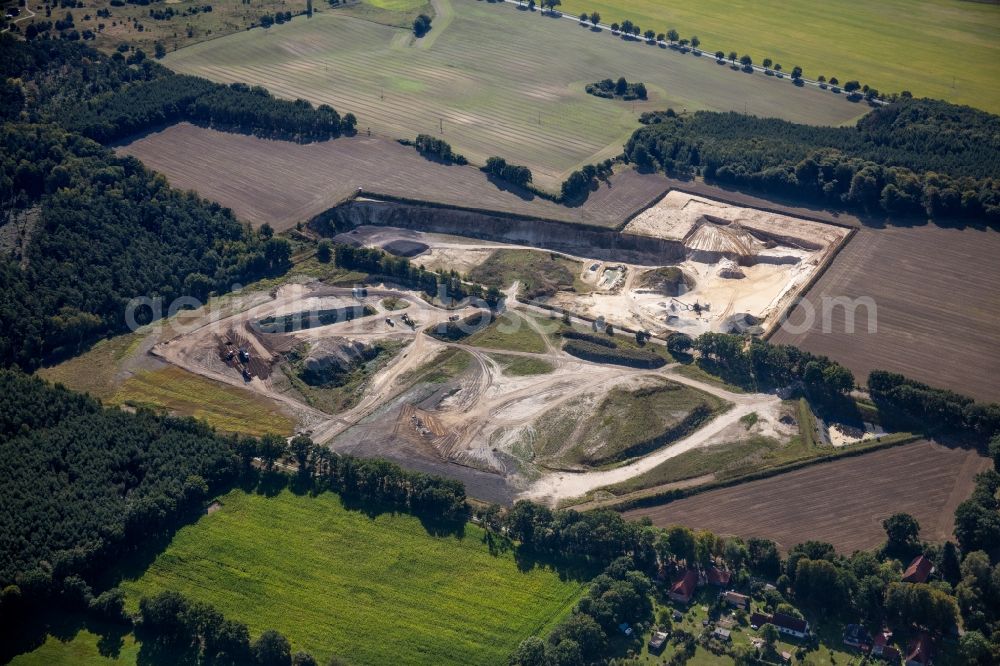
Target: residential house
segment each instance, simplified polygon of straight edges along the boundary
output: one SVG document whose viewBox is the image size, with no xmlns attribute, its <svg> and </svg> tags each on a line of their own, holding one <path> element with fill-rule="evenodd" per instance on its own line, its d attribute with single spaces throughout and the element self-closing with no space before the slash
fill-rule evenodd
<svg viewBox="0 0 1000 666">
<path fill-rule="evenodd" d="M 682 576 L 675 581 L 671 587 L 668 596 L 671 600 L 686 604 L 690 603 L 691 599 L 696 591 L 698 580 L 698 572 L 693 569 L 687 569 Z"/>
<path fill-rule="evenodd" d="M 716 628 L 712 634 L 715 638 L 723 642 L 727 642 L 731 641 L 731 631 L 727 629 L 721 628 Z"/>
<path fill-rule="evenodd" d="M 752 613 L 750 620 L 750 624 L 753 629 L 758 629 L 765 624 L 769 623 L 775 626 L 779 632 L 788 635 L 798 638 L 805 638 L 809 632 L 809 625 L 807 621 L 782 613 L 777 613 L 770 615 L 759 613 Z"/>
<path fill-rule="evenodd" d="M 809 633 L 809 623 L 803 619 L 800 619 L 793 616 L 781 613 L 775 613 L 772 618 L 772 622 L 777 628 L 779 632 L 799 638 L 805 638 Z"/>
<path fill-rule="evenodd" d="M 750 611 L 750 598 L 746 595 L 741 594 L 733 591 L 727 591 L 720 595 L 724 601 L 730 606 L 736 608 L 740 608 L 746 611 Z"/>
<path fill-rule="evenodd" d="M 705 580 L 707 584 L 719 587 L 724 589 L 729 586 L 732 576 L 731 572 L 714 566 L 705 571 Z"/>
<path fill-rule="evenodd" d="M 892 637 L 892 632 L 889 630 L 884 628 L 876 634 L 873 640 L 871 652 L 872 656 L 880 656 L 886 647 L 888 647 Z"/>
<path fill-rule="evenodd" d="M 868 630 L 859 624 L 848 624 L 845 628 L 843 636 L 843 644 L 865 651 L 871 650 L 873 644 L 873 640 Z"/>
<path fill-rule="evenodd" d="M 933 565 L 930 560 L 921 554 L 914 558 L 904 572 L 902 579 L 903 582 L 916 583 L 925 583 L 934 570 Z"/>
<path fill-rule="evenodd" d="M 654 631 L 648 643 L 648 648 L 651 653 L 659 654 L 664 649 L 669 635 L 665 632 L 661 631 Z"/>
</svg>

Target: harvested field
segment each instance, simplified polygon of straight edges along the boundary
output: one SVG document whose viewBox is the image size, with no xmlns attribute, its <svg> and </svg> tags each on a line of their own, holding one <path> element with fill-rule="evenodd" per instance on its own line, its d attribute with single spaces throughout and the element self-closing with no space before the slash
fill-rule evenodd
<svg viewBox="0 0 1000 666">
<path fill-rule="evenodd" d="M 325 211 L 362 190 L 394 197 L 431 201 L 456 206 L 473 207 L 541 218 L 615 226 L 669 189 L 666 178 L 653 174 L 640 174 L 628 169 L 605 182 L 581 205 L 570 209 L 528 193 L 499 189 L 474 167 L 450 166 L 427 160 L 411 148 L 387 139 L 359 136 L 308 144 L 268 140 L 246 135 L 221 132 L 181 122 L 117 148 L 118 152 L 137 157 L 148 167 L 165 175 L 176 188 L 192 190 L 233 210 L 240 219 L 259 225 L 267 222 L 280 231 Z"/>
<path fill-rule="evenodd" d="M 971 492 L 975 475 L 989 467 L 990 461 L 973 451 L 949 448 L 927 441 L 915 443 L 813 466 L 765 479 L 707 492 L 659 506 L 642 508 L 624 512 L 627 519 L 649 516 L 656 525 L 682 524 L 723 534 L 765 537 L 775 540 L 784 551 L 809 538 L 830 542 L 842 553 L 877 547 L 886 538 L 880 521 L 896 512 L 908 512 L 921 524 L 921 537 L 933 542 L 952 538 L 954 510 Z"/>
<path fill-rule="evenodd" d="M 847 365 L 863 384 L 872 368 L 895 371 L 924 382 L 988 401 L 1000 401 L 1000 329 L 997 325 L 1000 308 L 1000 292 L 995 288 L 1000 280 L 1000 232 L 968 228 L 962 229 L 922 226 L 861 230 L 807 295 L 806 304 L 797 308 L 773 337 L 774 342 L 792 344 L 815 353 L 825 354 Z M 854 333 L 846 333 L 847 309 L 836 306 L 828 318 L 822 317 L 824 298 L 857 298 L 870 297 L 876 305 L 876 332 L 869 332 L 865 306 L 857 308 Z M 806 314 L 810 306 L 816 313 L 814 324 L 806 328 Z"/>
<path fill-rule="evenodd" d="M 327 11 L 262 31 L 246 31 L 170 53 L 162 61 L 173 70 L 219 81 L 258 84 L 283 97 L 305 99 L 357 114 L 361 133 L 369 129 L 396 138 L 412 138 L 421 132 L 438 134 L 474 163 L 482 164 L 493 154 L 530 168 L 538 185 L 555 190 L 572 169 L 618 154 L 642 112 L 670 107 L 680 110 L 736 110 L 813 124 L 832 125 L 850 123 L 869 109 L 819 89 L 803 88 L 759 74 L 745 74 L 715 65 L 711 58 L 680 54 L 640 42 L 624 42 L 607 31 L 592 33 L 570 22 L 516 9 L 515 5 L 464 0 L 438 0 L 436 8 L 452 20 L 437 21 L 428 37 L 415 41 L 409 31 Z M 585 84 L 598 78 L 623 75 L 645 82 L 650 99 L 635 103 L 604 100 L 584 93 Z"/>
</svg>

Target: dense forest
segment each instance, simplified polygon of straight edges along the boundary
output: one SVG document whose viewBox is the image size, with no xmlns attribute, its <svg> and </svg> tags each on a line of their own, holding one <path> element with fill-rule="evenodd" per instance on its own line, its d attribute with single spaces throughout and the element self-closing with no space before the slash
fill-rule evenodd
<svg viewBox="0 0 1000 666">
<path fill-rule="evenodd" d="M 186 193 L 171 189 L 163 178 L 148 171 L 134 158 L 115 156 L 113 152 L 89 140 L 49 125 L 8 124 L 0 128 L 0 199 L 14 204 L 8 212 L 20 238 L 13 251 L 0 259 L 0 363 L 32 369 L 54 350 L 73 351 L 96 335 L 126 330 L 126 308 L 132 298 L 162 299 L 164 312 L 174 298 L 186 295 L 202 300 L 212 291 L 228 291 L 235 282 L 244 283 L 263 276 L 281 274 L 291 265 L 289 241 L 256 232 L 238 222 L 229 210 Z M 150 321 L 153 310 L 144 307 L 135 313 L 138 324 Z"/>
<path fill-rule="evenodd" d="M 353 115 L 341 116 L 330 107 L 276 99 L 265 90 L 238 84 L 225 86 L 174 73 L 144 58 L 107 57 L 79 43 L 42 39 L 24 43 L 5 35 L 0 36 L 0 74 L 4 93 L 0 111 L 0 199 L 3 203 L 3 256 L 0 260 L 0 365 L 33 369 L 54 352 L 74 353 L 96 336 L 126 330 L 126 305 L 135 297 L 162 302 L 164 312 L 175 298 L 188 295 L 199 300 L 231 289 L 233 285 L 283 273 L 291 265 L 288 241 L 273 237 L 268 226 L 256 232 L 238 222 L 227 208 L 172 189 L 133 158 L 121 157 L 82 137 L 108 142 L 163 124 L 185 119 L 219 128 L 301 141 L 330 138 L 353 128 Z M 151 308 L 137 311 L 137 323 L 146 323 L 154 316 Z"/>
<path fill-rule="evenodd" d="M 0 374 L 3 415 L 0 448 L 5 462 L 0 477 L 0 587 L 18 582 L 24 595 L 42 594 L 57 580 L 72 575 L 88 575 L 111 563 L 126 544 L 136 544 L 169 528 L 185 506 L 196 505 L 238 472 L 238 459 L 230 443 L 198 420 L 168 418 L 145 411 L 132 414 L 116 409 L 104 409 L 95 401 L 16 372 L 3 370 Z"/>
<path fill-rule="evenodd" d="M 68 578 L 90 581 L 125 552 L 140 546 L 149 538 L 170 533 L 182 521 L 202 513 L 205 500 L 239 481 L 262 481 L 280 459 L 298 465 L 297 479 L 315 492 L 331 490 L 368 506 L 408 511 L 442 524 L 462 522 L 466 519 L 466 494 L 461 482 L 404 470 L 391 462 L 339 455 L 301 435 L 287 443 L 281 436 L 241 437 L 219 435 L 201 421 L 169 417 L 144 410 L 134 413 L 103 407 L 95 400 L 12 370 L 0 370 L 0 453 L 6 463 L 0 473 L 0 589 L 16 583 L 24 599 L 43 599 L 59 593 Z M 253 464 L 255 457 L 261 461 L 266 476 L 260 478 Z"/>
<path fill-rule="evenodd" d="M 633 134 L 624 148 L 628 159 L 640 167 L 658 168 L 675 175 L 701 174 L 706 180 L 834 206 L 895 214 L 984 217 L 993 222 L 1000 221 L 1000 116 L 935 100 L 905 98 L 873 110 L 853 127 L 817 127 L 735 113 L 700 112 L 682 117 L 669 112 L 643 115 L 644 126 Z"/>
<path fill-rule="evenodd" d="M 326 140 L 354 130 L 356 119 L 350 112 L 342 117 L 328 104 L 315 108 L 305 100 L 288 101 L 276 98 L 263 88 L 242 84 L 222 85 L 197 77 L 176 74 L 145 58 L 130 64 L 123 58 L 107 57 L 83 45 L 45 39 L 24 43 L 2 38 L 0 45 L 0 74 L 6 79 L 21 81 L 20 86 L 7 82 L 9 97 L 0 111 L 6 120 L 50 121 L 103 143 L 121 139 L 152 128 L 185 120 L 225 130 L 249 133 L 264 137 L 298 141 Z"/>
</svg>

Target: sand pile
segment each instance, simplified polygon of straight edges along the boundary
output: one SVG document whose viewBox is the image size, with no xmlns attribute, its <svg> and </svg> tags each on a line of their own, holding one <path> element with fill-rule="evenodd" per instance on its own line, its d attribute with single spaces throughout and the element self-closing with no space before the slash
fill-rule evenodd
<svg viewBox="0 0 1000 666">
<path fill-rule="evenodd" d="M 755 241 L 752 235 L 741 226 L 735 223 L 725 226 L 714 223 L 702 218 L 695 229 L 685 240 L 685 246 L 694 253 L 703 253 L 718 254 L 730 257 L 752 257 L 755 253 L 754 245 Z"/>
</svg>

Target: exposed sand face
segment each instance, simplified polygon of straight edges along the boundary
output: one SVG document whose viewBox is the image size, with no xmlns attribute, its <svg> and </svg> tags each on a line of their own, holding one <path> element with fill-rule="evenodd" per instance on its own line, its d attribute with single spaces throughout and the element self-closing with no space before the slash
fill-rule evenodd
<svg viewBox="0 0 1000 666">
<path fill-rule="evenodd" d="M 698 222 L 702 217 L 715 218 L 738 224 L 751 232 L 755 231 L 770 235 L 787 237 L 787 245 L 826 246 L 838 244 L 847 235 L 847 229 L 781 214 L 737 206 L 673 190 L 657 203 L 635 217 L 622 229 L 626 233 L 682 241 L 695 231 Z"/>
<path fill-rule="evenodd" d="M 703 332 L 728 330 L 731 316 L 746 313 L 764 327 L 773 324 L 813 274 L 848 235 L 847 229 L 808 220 L 733 205 L 672 190 L 659 202 L 634 218 L 622 231 L 628 233 L 683 242 L 688 249 L 688 259 L 676 265 L 695 281 L 695 286 L 680 296 L 672 297 L 637 288 L 634 275 L 641 272 L 641 267 L 633 267 L 622 288 L 601 290 L 584 297 L 571 294 L 557 294 L 558 305 L 595 317 L 602 316 L 610 323 L 633 328 L 644 328 L 656 334 L 679 330 L 695 335 Z"/>
</svg>

